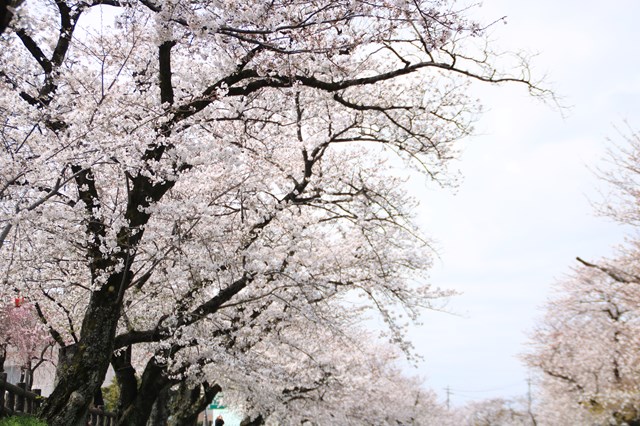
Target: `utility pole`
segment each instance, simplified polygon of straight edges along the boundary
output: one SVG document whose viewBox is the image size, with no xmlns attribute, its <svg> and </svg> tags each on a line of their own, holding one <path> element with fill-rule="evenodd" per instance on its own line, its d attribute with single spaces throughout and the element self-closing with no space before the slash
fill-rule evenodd
<svg viewBox="0 0 640 426">
<path fill-rule="evenodd" d="M 446 405 L 448 411 L 450 408 L 450 400 L 451 390 L 449 386 L 448 385 L 445 389 L 446 393 Z"/>
</svg>

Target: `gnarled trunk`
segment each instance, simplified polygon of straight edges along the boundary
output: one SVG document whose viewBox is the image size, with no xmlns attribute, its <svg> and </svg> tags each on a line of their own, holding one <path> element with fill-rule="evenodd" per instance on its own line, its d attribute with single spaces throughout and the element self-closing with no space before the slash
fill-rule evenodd
<svg viewBox="0 0 640 426">
<path fill-rule="evenodd" d="M 159 394 L 156 400 L 154 405 L 149 419 L 146 426 L 167 426 L 169 417 L 170 388 L 166 386 Z"/>
<path fill-rule="evenodd" d="M 174 384 L 164 373 L 164 368 L 156 362 L 155 358 L 152 358 L 147 364 L 140 383 L 135 399 L 131 401 L 121 401 L 125 406 L 119 417 L 117 424 L 120 426 L 146 426 L 149 419 L 155 402 L 162 391 Z"/>
<path fill-rule="evenodd" d="M 119 316 L 120 307 L 117 301 L 117 292 L 113 291 L 115 287 L 105 286 L 103 290 L 93 293 L 83 322 L 80 339 L 66 364 L 57 371 L 57 385 L 42 407 L 39 415 L 51 426 L 85 426 L 89 406 L 97 389 L 102 385 L 110 362 L 117 323 Z M 118 278 L 112 277 L 114 281 Z"/>
<path fill-rule="evenodd" d="M 220 385 L 210 385 L 206 382 L 195 387 L 188 387 L 186 383 L 181 383 L 177 390 L 172 395 L 173 400 L 171 405 L 172 411 L 172 417 L 171 426 L 197 426 L 197 416 L 212 402 L 214 398 L 221 390 Z"/>
<path fill-rule="evenodd" d="M 137 397 L 138 385 L 136 377 L 136 371 L 131 362 L 132 346 L 130 345 L 125 349 L 114 353 L 111 361 L 116 377 L 119 390 L 119 397 L 116 412 L 119 413 L 123 413 L 129 405 L 133 403 Z"/>
</svg>

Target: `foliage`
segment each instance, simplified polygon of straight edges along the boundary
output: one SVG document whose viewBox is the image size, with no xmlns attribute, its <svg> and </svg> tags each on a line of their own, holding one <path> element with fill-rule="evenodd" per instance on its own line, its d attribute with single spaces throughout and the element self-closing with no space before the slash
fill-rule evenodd
<svg viewBox="0 0 640 426">
<path fill-rule="evenodd" d="M 120 390 L 119 385 L 115 377 L 112 382 L 107 386 L 103 386 L 101 389 L 105 405 L 104 410 L 108 412 L 116 412 L 118 402 L 120 395 Z"/>
<path fill-rule="evenodd" d="M 13 416 L 6 418 L 0 418 L 0 426 L 47 426 L 47 423 L 37 418 L 29 416 Z"/>
</svg>

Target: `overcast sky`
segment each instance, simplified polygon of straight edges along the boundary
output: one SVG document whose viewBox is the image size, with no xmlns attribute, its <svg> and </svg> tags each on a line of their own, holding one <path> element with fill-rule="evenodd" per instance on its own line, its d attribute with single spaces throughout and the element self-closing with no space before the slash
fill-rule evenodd
<svg viewBox="0 0 640 426">
<path fill-rule="evenodd" d="M 457 192 L 415 185 L 414 190 L 422 202 L 419 216 L 422 226 L 435 241 L 440 253 L 432 273 L 432 284 L 465 292 L 449 302 L 449 308 L 461 315 L 429 313 L 424 316 L 424 326 L 413 328 L 412 337 L 419 351 L 425 358 L 417 373 L 427 378 L 427 384 L 445 398 L 445 387 L 451 387 L 451 403 L 459 404 L 475 399 L 526 394 L 528 373 L 516 356 L 525 350 L 526 332 L 532 328 L 553 283 L 569 271 L 577 256 L 594 260 L 612 253 L 612 247 L 623 240 L 624 229 L 605 218 L 596 216 L 592 204 L 600 199 L 597 188 L 606 188 L 590 170 L 603 165 L 609 138 L 621 142 L 615 127 L 624 128 L 625 119 L 634 128 L 640 130 L 640 57 L 635 46 L 639 38 L 637 18 L 640 14 L 640 3 L 636 0 L 615 0 L 604 5 L 601 1 L 555 0 L 524 1 L 510 0 L 485 0 L 475 14 L 489 21 L 507 15 L 507 25 L 496 25 L 491 32 L 499 47 L 539 54 L 532 61 L 537 76 L 547 74 L 547 81 L 570 108 L 562 113 L 527 96 L 526 91 L 509 86 L 479 91 L 488 110 L 476 125 L 478 136 L 465 140 L 462 160 L 457 165 L 465 178 Z"/>
</svg>

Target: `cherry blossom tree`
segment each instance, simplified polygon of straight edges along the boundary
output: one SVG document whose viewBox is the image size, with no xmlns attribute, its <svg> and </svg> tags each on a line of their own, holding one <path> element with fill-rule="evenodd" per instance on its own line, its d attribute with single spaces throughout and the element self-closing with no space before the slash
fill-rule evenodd
<svg viewBox="0 0 640 426">
<path fill-rule="evenodd" d="M 0 41 L 0 134 L 4 145 L 0 162 L 0 261 L 3 286 L 19 289 L 33 300 L 41 318 L 60 347 L 73 347 L 41 414 L 52 425 L 80 424 L 110 362 L 131 364 L 118 354 L 140 345 L 148 355 L 140 389 L 129 393 L 129 407 L 135 407 L 143 394 L 169 378 L 167 369 L 195 350 L 221 353 L 201 361 L 231 368 L 236 353 L 259 345 L 261 335 L 308 317 L 331 328 L 332 311 L 344 311 L 356 299 L 355 311 L 374 307 L 387 324 L 391 341 L 408 352 L 400 310 L 409 319 L 447 293 L 424 284 L 430 261 L 429 245 L 411 222 L 412 203 L 388 161 L 394 154 L 430 177 L 446 184 L 448 162 L 457 155 L 455 141 L 467 135 L 477 107 L 465 94 L 468 82 L 521 82 L 540 95 L 524 68 L 505 73 L 479 42 L 484 29 L 445 1 L 338 1 L 268 2 L 112 0 L 73 1 L 31 0 L 15 8 Z"/>
<path fill-rule="evenodd" d="M 451 417 L 457 420 L 449 424 L 475 426 L 491 426 L 495 425 L 506 426 L 535 426 L 539 424 L 527 403 L 519 398 L 512 399 L 495 398 L 491 399 L 470 402 L 461 407 L 454 409 Z M 569 424 L 567 423 L 558 423 L 561 424 Z"/>
<path fill-rule="evenodd" d="M 187 395 L 198 395 L 200 388 L 224 390 L 226 396 L 235 391 L 246 401 L 234 405 L 254 407 L 261 416 L 274 416 L 274 411 L 291 418 L 294 404 L 287 401 L 302 401 L 313 406 L 316 413 L 338 412 L 341 406 L 376 396 L 380 397 L 379 406 L 385 398 L 392 399 L 383 389 L 392 389 L 389 384 L 373 386 L 381 380 L 372 374 L 372 360 L 358 353 L 368 354 L 388 352 L 380 348 L 370 349 L 364 342 L 372 340 L 370 336 L 353 334 L 361 313 L 359 309 L 343 310 L 329 299 L 310 304 L 308 300 L 300 305 L 294 304 L 295 298 L 283 305 L 261 297 L 257 306 L 245 301 L 231 323 L 202 321 L 180 330 L 180 339 L 173 339 L 169 351 L 166 341 L 149 345 L 137 345 L 133 350 L 127 349 L 116 357 L 114 365 L 120 383 L 127 384 L 125 392 L 121 392 L 122 411 L 129 413 L 131 424 L 144 424 L 155 398 L 165 389 L 188 381 Z M 389 369 L 391 358 L 387 355 L 377 362 Z M 286 311 L 293 309 L 303 312 L 292 320 Z M 134 365 L 142 372 L 140 382 L 136 382 Z M 356 396 L 356 389 L 367 383 L 360 396 Z M 354 420 L 362 410 L 351 410 Z M 194 415 L 203 409 L 196 404 Z M 186 406 L 183 402 L 179 406 L 183 412 Z M 242 316 L 249 307 L 251 314 Z M 407 399 L 413 402 L 418 396 Z M 152 351 L 145 354 L 135 352 Z M 423 391 L 425 397 L 430 393 Z"/>
<path fill-rule="evenodd" d="M 607 190 L 603 195 L 603 199 L 597 205 L 599 213 L 618 222 L 623 225 L 628 225 L 632 231 L 640 225 L 640 218 L 637 207 L 640 203 L 638 188 L 640 187 L 640 174 L 637 167 L 640 162 L 640 133 L 628 127 L 624 130 L 619 130 L 619 138 L 610 140 L 610 149 L 606 164 L 598 172 L 599 177 L 607 184 Z M 634 235 L 630 235 L 631 239 L 629 246 L 624 249 L 625 252 L 637 250 L 637 239 Z"/>
<path fill-rule="evenodd" d="M 4 304 L 0 310 L 0 322 L 3 326 L 0 330 L 0 350 L 2 354 L 0 358 L 0 371 L 2 371 L 4 363 L 7 359 L 21 368 L 21 377 L 20 381 L 25 383 L 29 389 L 32 384 L 34 371 L 44 362 L 52 360 L 47 351 L 52 347 L 52 340 L 47 330 L 40 322 L 33 306 L 22 298 L 16 298 L 14 303 Z"/>
<path fill-rule="evenodd" d="M 323 424 L 380 425 L 404 424 L 443 425 L 447 414 L 442 404 L 438 403 L 434 393 L 423 388 L 420 381 L 402 374 L 396 364 L 399 354 L 382 345 L 376 343 L 375 337 L 364 332 L 354 336 L 338 336 L 311 327 L 314 336 L 313 340 L 296 338 L 289 328 L 278 337 L 279 343 L 258 348 L 243 362 L 258 363 L 259 367 L 239 365 L 237 369 L 222 371 L 219 363 L 212 363 L 204 372 L 219 380 L 224 390 L 224 402 L 246 414 L 253 424 L 275 424 L 282 423 L 319 425 Z M 305 332 L 301 329 L 293 333 Z"/>
<path fill-rule="evenodd" d="M 525 357 L 528 364 L 539 372 L 542 392 L 541 416 L 545 424 L 569 423 L 574 424 L 594 424 L 633 425 L 640 424 L 640 401 L 637 396 L 640 379 L 636 367 L 640 361 L 639 340 L 640 314 L 638 292 L 640 277 L 637 264 L 639 242 L 636 235 L 630 234 L 628 240 L 618 248 L 615 258 L 586 261 L 578 258 L 579 264 L 568 277 L 557 285 L 556 293 L 546 307 L 546 314 L 531 338 L 532 349 Z M 637 134 L 630 133 L 622 146 L 615 146 L 611 152 L 611 169 L 601 174 L 610 185 L 609 195 L 600 208 L 601 212 L 624 224 L 635 228 L 638 224 L 638 166 L 640 143 Z"/>
<path fill-rule="evenodd" d="M 635 367 L 640 360 L 638 333 L 639 319 L 637 282 L 616 279 L 628 277 L 623 271 L 630 266 L 620 261 L 608 263 L 607 268 L 584 265 L 576 270 L 573 275 L 560 285 L 559 295 L 548 304 L 543 323 L 532 337 L 534 351 L 527 358 L 529 364 L 543 374 L 542 383 L 545 395 L 544 401 L 550 402 L 554 416 L 564 416 L 565 421 L 575 422 L 587 417 L 592 422 L 607 424 L 636 424 L 640 419 L 638 408 L 640 403 L 637 391 L 640 381 Z M 561 401 L 567 406 L 558 407 L 557 394 L 566 395 Z"/>
</svg>

